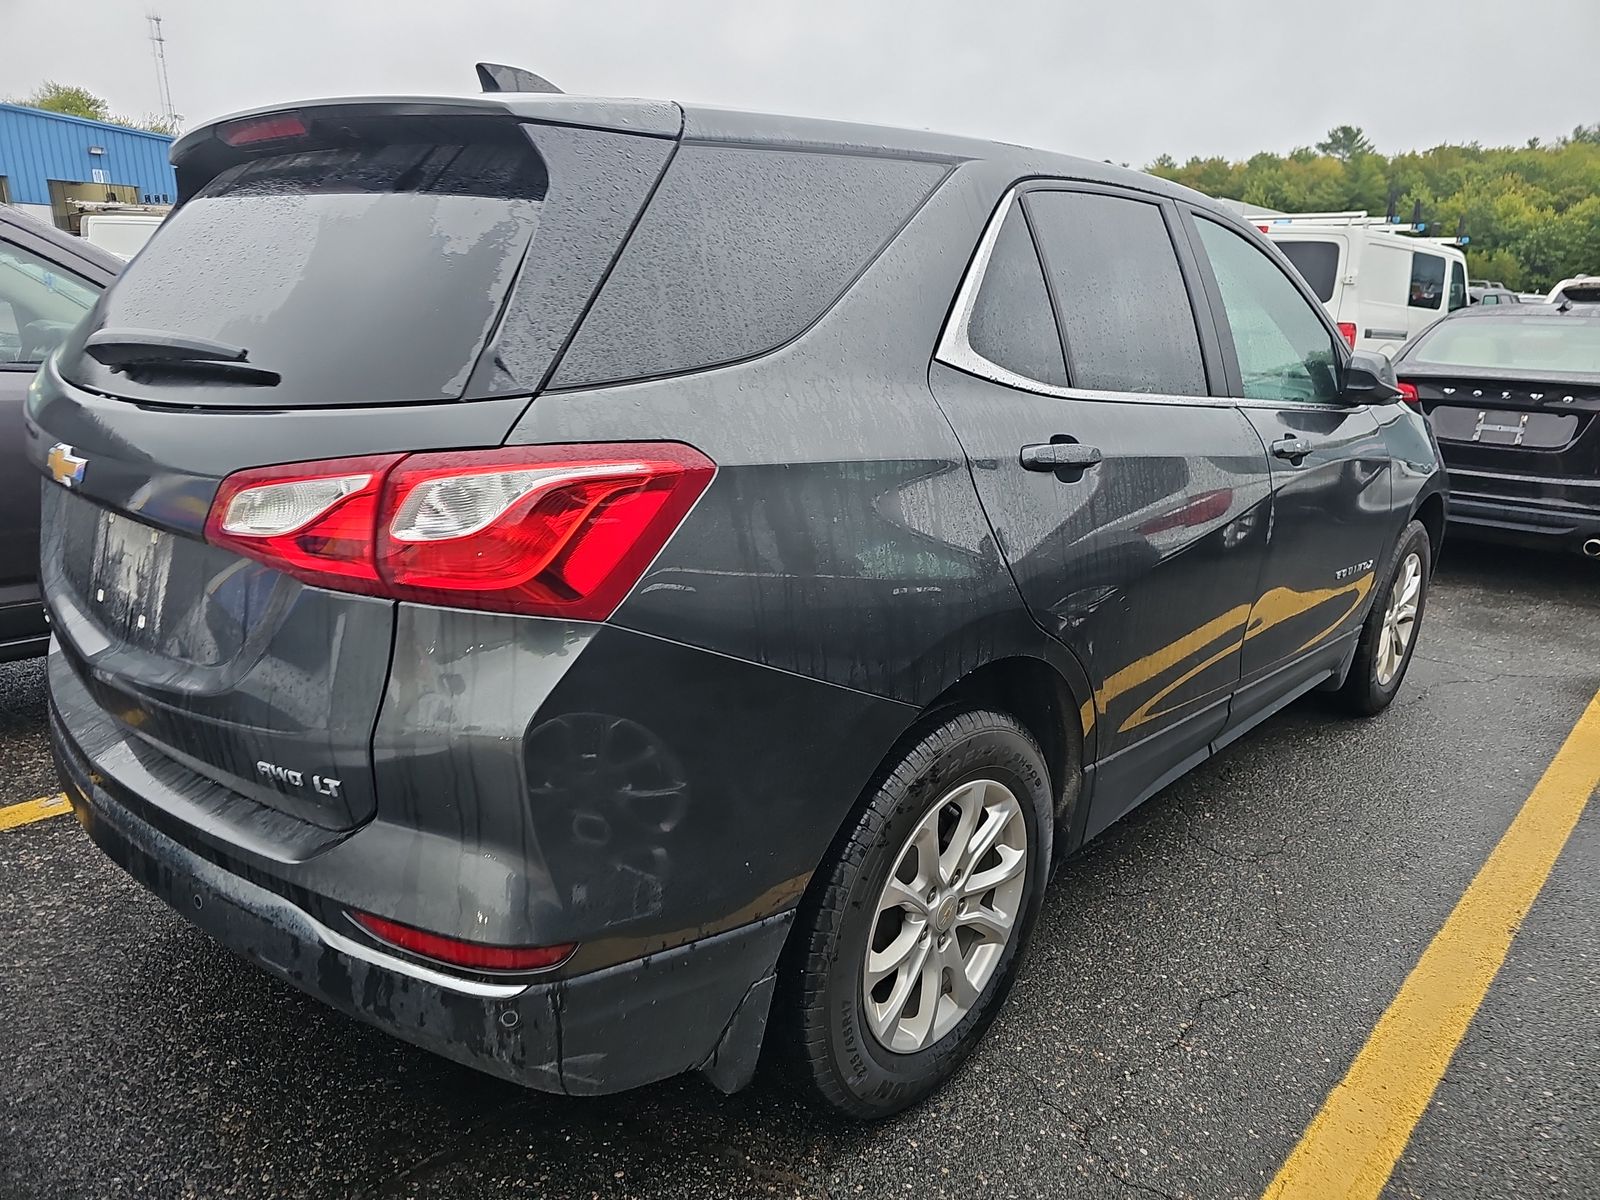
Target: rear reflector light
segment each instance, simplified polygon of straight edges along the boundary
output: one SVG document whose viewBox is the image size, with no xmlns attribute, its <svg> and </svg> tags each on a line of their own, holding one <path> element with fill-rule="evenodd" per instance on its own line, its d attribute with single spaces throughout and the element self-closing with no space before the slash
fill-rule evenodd
<svg viewBox="0 0 1600 1200">
<path fill-rule="evenodd" d="M 220 128 L 218 136 L 227 144 L 235 147 L 302 137 L 307 136 L 308 128 L 302 118 L 293 114 L 278 115 L 247 119 L 231 123 Z"/>
<path fill-rule="evenodd" d="M 1413 407 L 1420 408 L 1420 399 L 1417 385 L 1407 382 L 1399 382 L 1396 386 L 1400 392 L 1403 402 Z"/>
<path fill-rule="evenodd" d="M 1350 348 L 1354 350 L 1357 337 L 1357 327 L 1354 323 L 1344 322 L 1337 323 L 1338 330 Z"/>
<path fill-rule="evenodd" d="M 223 480 L 207 523 L 206 538 L 318 586 L 430 603 L 596 620 L 609 617 L 692 507 L 714 474 L 714 464 L 696 450 L 677 443 L 616 444 L 530 447 L 332 460 L 242 471 Z"/>
<path fill-rule="evenodd" d="M 442 936 L 370 914 L 354 911 L 349 914 L 355 922 L 374 936 L 399 948 L 440 963 L 467 969 L 521 971 L 549 968 L 565 960 L 576 948 L 575 944 L 534 947 L 489 945 Z"/>
</svg>

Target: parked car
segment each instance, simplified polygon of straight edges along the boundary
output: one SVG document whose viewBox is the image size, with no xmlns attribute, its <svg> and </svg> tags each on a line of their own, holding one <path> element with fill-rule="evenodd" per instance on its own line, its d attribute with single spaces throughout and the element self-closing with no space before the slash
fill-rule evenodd
<svg viewBox="0 0 1600 1200">
<path fill-rule="evenodd" d="M 1468 293 L 1470 304 L 1483 304 L 1491 306 L 1520 303 L 1522 299 L 1518 294 L 1502 288 L 1482 288 L 1469 286 Z"/>
<path fill-rule="evenodd" d="M 1273 240 L 1307 280 L 1352 348 L 1392 356 L 1410 339 L 1435 320 L 1468 305 L 1466 262 L 1461 249 L 1445 240 L 1412 237 L 1400 232 L 1401 227 L 1359 214 L 1314 214 L 1255 219 L 1256 226 Z"/>
<path fill-rule="evenodd" d="M 1481 279 L 1468 279 L 1468 285 L 1469 289 L 1483 289 L 1506 290 L 1506 285 L 1500 281 Z"/>
<path fill-rule="evenodd" d="M 31 405 L 31 459 L 50 476 L 46 553 L 53 747 L 78 819 L 113 859 L 217 939 L 324 1001 L 438 1053 L 548 1092 L 605 1093 L 696 1070 L 727 1091 L 745 1085 L 770 1041 L 820 1102 L 862 1118 L 904 1109 L 953 1073 L 1003 1002 L 1055 865 L 1160 788 L 1309 689 L 1330 688 L 1357 714 L 1382 711 L 1405 677 L 1444 523 L 1444 480 L 1422 417 L 1401 403 L 1386 360 L 1351 354 L 1314 296 L 1268 241 L 1194 191 L 1101 163 L 955 137 L 658 103 L 499 93 L 476 99 L 341 100 L 257 112 L 193 130 L 173 146 L 182 202 L 44 373 Z"/>
<path fill-rule="evenodd" d="M 1592 275 L 1580 275 L 1562 280 L 1547 294 L 1546 301 L 1554 306 L 1564 303 L 1577 304 L 1600 304 L 1600 276 Z"/>
<path fill-rule="evenodd" d="M 1465 533 L 1600 556 L 1600 332 L 1600 307 L 1575 305 L 1564 311 L 1552 304 L 1473 308 L 1438 323 L 1395 360 L 1402 390 L 1428 414 L 1451 478 L 1450 526 Z"/>
<path fill-rule="evenodd" d="M 0 206 L 0 663 L 44 654 L 49 639 L 38 579 L 40 490 L 38 475 L 24 459 L 23 401 L 38 366 L 71 328 L 91 307 L 120 265 L 116 259 L 15 210 Z"/>
</svg>

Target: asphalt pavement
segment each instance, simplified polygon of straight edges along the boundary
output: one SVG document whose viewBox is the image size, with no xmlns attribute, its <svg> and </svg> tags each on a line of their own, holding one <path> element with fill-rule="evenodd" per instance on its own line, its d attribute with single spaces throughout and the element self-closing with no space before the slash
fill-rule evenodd
<svg viewBox="0 0 1600 1200">
<path fill-rule="evenodd" d="M 1314 698 L 1298 703 L 1136 811 L 1071 862 L 1052 890 L 1015 992 L 987 1039 L 954 1082 L 923 1107 L 883 1125 L 855 1128 L 812 1113 L 764 1073 L 753 1090 L 725 1098 L 695 1077 L 595 1101 L 526 1092 L 438 1059 L 328 1010 L 221 950 L 108 863 L 66 816 L 0 831 L 0 1197 L 748 1197 L 1260 1196 L 1518 810 L 1600 683 L 1600 564 L 1448 544 L 1411 672 L 1392 710 L 1370 723 L 1342 719 Z M 1583 1198 L 1600 1192 L 1600 816 L 1590 802 L 1389 1182 L 1384 1197 Z M 45 740 L 43 668 L 36 663 L 0 668 L 0 807 L 56 792 Z"/>
</svg>

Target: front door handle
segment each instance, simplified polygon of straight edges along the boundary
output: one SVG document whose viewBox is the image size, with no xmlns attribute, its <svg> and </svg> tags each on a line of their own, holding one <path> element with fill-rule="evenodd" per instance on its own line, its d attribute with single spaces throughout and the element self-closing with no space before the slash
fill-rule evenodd
<svg viewBox="0 0 1600 1200">
<path fill-rule="evenodd" d="M 1063 469 L 1084 469 L 1098 465 L 1103 459 L 1101 449 L 1074 442 L 1053 442 L 1023 446 L 1020 453 L 1020 463 L 1025 469 L 1037 471 L 1053 471 Z"/>
<path fill-rule="evenodd" d="M 1288 435 L 1272 444 L 1272 452 L 1277 457 L 1288 460 L 1296 464 L 1311 453 L 1312 447 L 1310 439 Z"/>
</svg>

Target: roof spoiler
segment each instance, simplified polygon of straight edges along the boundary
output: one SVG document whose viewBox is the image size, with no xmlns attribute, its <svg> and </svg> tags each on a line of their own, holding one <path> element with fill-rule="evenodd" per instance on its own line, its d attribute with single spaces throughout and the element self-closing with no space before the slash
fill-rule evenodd
<svg viewBox="0 0 1600 1200">
<path fill-rule="evenodd" d="M 514 92 L 563 94 L 562 90 L 540 76 L 522 68 L 492 63 L 479 62 L 475 65 L 482 93 Z"/>
</svg>

